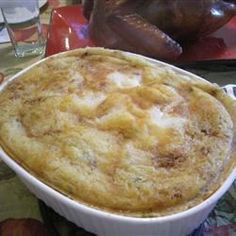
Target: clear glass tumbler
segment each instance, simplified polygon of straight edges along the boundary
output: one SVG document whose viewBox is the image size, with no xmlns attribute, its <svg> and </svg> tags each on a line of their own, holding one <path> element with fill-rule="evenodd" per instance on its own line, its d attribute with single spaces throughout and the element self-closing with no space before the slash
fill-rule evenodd
<svg viewBox="0 0 236 236">
<path fill-rule="evenodd" d="M 12 0 L 10 1 L 4 1 L 4 4 L 0 2 L 1 11 L 3 16 L 4 21 L 12 44 L 14 48 L 15 54 L 18 57 L 22 57 L 36 55 L 44 54 L 45 48 L 45 39 L 43 35 L 42 28 L 40 21 L 39 12 L 40 14 L 39 7 L 39 0 Z"/>
</svg>

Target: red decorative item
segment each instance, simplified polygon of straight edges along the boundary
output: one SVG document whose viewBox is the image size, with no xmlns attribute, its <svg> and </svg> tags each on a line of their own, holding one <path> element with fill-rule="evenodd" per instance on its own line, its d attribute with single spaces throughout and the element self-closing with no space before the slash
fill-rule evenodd
<svg viewBox="0 0 236 236">
<path fill-rule="evenodd" d="M 46 56 L 73 49 L 78 48 L 89 46 L 95 46 L 90 39 L 88 33 L 88 22 L 84 17 L 82 13 L 82 8 L 79 4 L 78 6 L 68 6 L 55 9 L 52 13 L 51 21 L 51 25 L 49 30 L 47 46 L 46 52 Z M 235 17 L 220 29 L 214 33 L 208 36 L 201 38 L 197 41 L 193 42 L 183 45 L 184 49 L 184 52 L 177 61 L 180 62 L 209 61 L 235 59 L 236 61 L 236 17 Z"/>
<path fill-rule="evenodd" d="M 51 24 L 49 30 L 46 51 L 46 56 L 73 49 L 78 48 L 89 46 L 94 46 L 90 40 L 88 34 L 88 24 L 87 20 L 83 17 L 82 10 L 82 6 L 68 6 L 59 8 L 53 10 L 51 18 Z"/>
</svg>

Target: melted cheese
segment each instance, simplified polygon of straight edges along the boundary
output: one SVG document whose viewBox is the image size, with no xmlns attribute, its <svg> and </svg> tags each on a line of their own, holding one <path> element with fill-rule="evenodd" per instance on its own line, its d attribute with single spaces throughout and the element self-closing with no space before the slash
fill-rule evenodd
<svg viewBox="0 0 236 236">
<path fill-rule="evenodd" d="M 148 112 L 150 114 L 150 118 L 151 122 L 159 127 L 166 128 L 172 128 L 176 129 L 177 127 L 182 128 L 183 128 L 184 124 L 186 124 L 187 120 L 185 118 L 177 116 L 171 116 L 161 111 L 160 108 L 156 107 L 152 107 Z"/>
<path fill-rule="evenodd" d="M 135 74 L 127 74 L 116 71 L 117 72 L 113 72 L 107 75 L 108 80 L 112 81 L 118 88 L 130 88 L 140 86 L 141 81 L 142 79 L 140 74 L 139 73 Z"/>
<path fill-rule="evenodd" d="M 153 65 L 134 57 L 108 50 L 95 49 L 81 49 L 48 59 L 12 81 L 0 94 L 0 143 L 3 149 L 7 150 L 16 161 L 47 184 L 75 200 L 103 210 L 131 216 L 156 216 L 172 214 L 188 208 L 199 203 L 215 191 L 231 168 L 235 167 L 235 156 L 231 148 L 232 143 L 236 143 L 234 130 L 236 113 L 235 104 L 217 87 L 206 82 L 199 81 Z M 233 156 L 228 157 L 231 151 Z"/>
<path fill-rule="evenodd" d="M 98 93 L 88 92 L 83 96 L 75 97 L 75 101 L 73 102 L 77 103 L 78 106 L 81 106 L 89 108 L 95 108 L 100 104 L 106 99 L 106 96 L 102 93 Z"/>
</svg>

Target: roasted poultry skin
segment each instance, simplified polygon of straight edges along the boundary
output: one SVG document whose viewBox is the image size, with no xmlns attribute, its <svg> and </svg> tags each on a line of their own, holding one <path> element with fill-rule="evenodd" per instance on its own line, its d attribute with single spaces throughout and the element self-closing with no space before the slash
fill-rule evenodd
<svg viewBox="0 0 236 236">
<path fill-rule="evenodd" d="M 175 60 L 183 51 L 181 45 L 186 39 L 191 40 L 213 32 L 220 27 L 229 21 L 236 12 L 235 0 L 228 1 L 218 0 L 84 0 L 84 15 L 89 21 L 89 32 L 90 36 L 97 46 L 101 46 L 109 48 L 119 49 L 133 52 L 156 58 L 167 60 Z"/>
</svg>

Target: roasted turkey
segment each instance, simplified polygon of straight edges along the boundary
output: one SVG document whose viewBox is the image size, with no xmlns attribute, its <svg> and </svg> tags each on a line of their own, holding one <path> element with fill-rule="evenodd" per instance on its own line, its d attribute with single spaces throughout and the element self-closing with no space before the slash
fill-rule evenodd
<svg viewBox="0 0 236 236">
<path fill-rule="evenodd" d="M 184 40 L 192 40 L 210 33 L 221 27 L 231 19 L 236 13 L 236 5 L 235 0 L 230 0 L 226 1 L 220 0 L 83 0 L 84 10 L 84 15 L 89 21 L 89 33 L 91 38 L 97 46 L 102 46 L 108 48 L 119 49 L 133 52 L 156 58 L 171 60 L 175 59 L 182 53 L 182 49 L 181 45 Z"/>
</svg>

